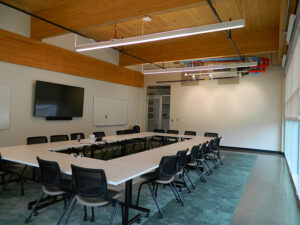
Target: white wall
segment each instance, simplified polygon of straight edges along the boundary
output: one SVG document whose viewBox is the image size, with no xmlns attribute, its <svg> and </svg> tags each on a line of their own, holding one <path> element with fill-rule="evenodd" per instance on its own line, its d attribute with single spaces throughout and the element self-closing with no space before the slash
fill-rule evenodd
<svg viewBox="0 0 300 225">
<path fill-rule="evenodd" d="M 0 147 L 5 146 L 21 144 L 25 144 L 26 137 L 32 136 L 43 135 L 47 136 L 55 134 L 69 134 L 73 132 L 83 132 L 88 135 L 95 131 L 105 131 L 106 135 L 113 135 L 117 129 L 125 129 L 133 125 L 142 123 L 142 110 L 141 106 L 143 94 L 143 89 L 124 85 L 117 84 L 85 78 L 39 69 L 18 65 L 2 62 L 0 60 L 0 84 L 11 86 L 10 127 L 8 130 L 0 130 Z M 75 118 L 71 121 L 47 121 L 43 118 L 39 118 L 33 117 L 34 89 L 36 80 L 40 80 L 45 81 L 77 86 L 85 88 L 84 105 L 84 112 L 82 118 Z M 96 127 L 92 125 L 93 96 L 99 96 L 117 98 L 128 99 L 128 125 L 122 126 Z M 30 35 L 30 16 L 29 16 L 5 6 L 0 5 L 0 28 L 12 32 L 29 37 Z M 118 65 L 119 61 L 119 52 L 110 49 L 90 52 L 84 54 Z M 74 34 L 68 34 L 46 39 L 45 42 L 70 50 L 74 50 Z"/>
<path fill-rule="evenodd" d="M 30 16 L 18 11 L 6 6 L 2 4 L 0 4 L 0 29 L 6 30 L 21 35 L 28 37 L 30 37 L 30 23 L 31 19 Z"/>
<path fill-rule="evenodd" d="M 11 97 L 10 128 L 7 130 L 0 130 L 0 147 L 5 146 L 21 144 L 25 144 L 26 137 L 32 136 L 62 134 L 69 134 L 73 132 L 84 132 L 86 136 L 90 134 L 94 131 L 105 131 L 106 135 L 114 135 L 116 130 L 121 129 L 125 129 L 129 126 L 142 123 L 142 110 L 141 106 L 143 95 L 143 89 L 124 85 L 117 84 L 85 78 L 39 69 L 18 65 L 2 62 L 0 62 L 0 84 L 12 86 Z M 47 121 L 43 118 L 33 117 L 34 95 L 35 80 L 39 80 L 77 86 L 85 88 L 84 105 L 83 118 L 74 118 L 70 121 Z M 122 126 L 96 127 L 92 125 L 93 96 L 99 96 L 117 98 L 128 99 L 128 125 Z"/>
<path fill-rule="evenodd" d="M 203 135 L 205 131 L 217 132 L 225 138 L 221 145 L 228 146 L 279 151 L 281 150 L 281 120 L 283 72 L 280 66 L 267 69 L 269 70 L 264 74 L 253 76 L 246 76 L 241 80 L 239 84 L 233 84 L 219 85 L 217 80 L 209 81 L 200 81 L 198 86 L 182 86 L 181 83 L 171 83 L 171 107 L 170 105 L 171 116 L 170 129 L 179 129 L 181 133 L 187 130 L 196 130 L 198 134 Z M 180 79 L 180 74 L 167 74 L 163 75 L 145 75 L 145 87 L 149 85 L 157 85 L 155 81 L 162 80 L 173 80 Z"/>
</svg>

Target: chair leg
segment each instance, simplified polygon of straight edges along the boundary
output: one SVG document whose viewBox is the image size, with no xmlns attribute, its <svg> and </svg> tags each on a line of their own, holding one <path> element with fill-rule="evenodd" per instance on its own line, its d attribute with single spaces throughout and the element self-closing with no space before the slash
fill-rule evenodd
<svg viewBox="0 0 300 225">
<path fill-rule="evenodd" d="M 210 172 L 208 170 L 207 165 L 206 167 L 204 161 L 201 161 L 201 165 L 202 165 L 205 171 L 207 176 L 211 175 L 210 174 Z"/>
<path fill-rule="evenodd" d="M 136 206 L 138 206 L 139 202 L 140 193 L 142 185 L 145 185 L 143 184 L 147 183 L 147 181 L 145 181 L 141 183 L 138 190 L 138 193 L 136 201 Z"/>
<path fill-rule="evenodd" d="M 92 214 L 91 221 L 92 222 L 96 221 L 95 220 L 94 211 L 94 207 L 91 207 Z"/>
<path fill-rule="evenodd" d="M 182 206 L 184 206 L 184 203 L 181 197 L 181 196 L 178 191 L 174 182 L 173 180 L 171 183 L 172 186 L 173 184 L 174 189 L 178 196 Z"/>
<path fill-rule="evenodd" d="M 35 204 L 33 208 L 28 216 L 25 221 L 25 223 L 29 223 L 29 221 L 31 218 L 36 208 L 43 197 L 44 197 L 45 193 L 43 192 L 38 200 Z"/>
<path fill-rule="evenodd" d="M 158 188 L 158 184 L 156 184 L 155 187 L 155 196 L 157 197 Z"/>
<path fill-rule="evenodd" d="M 171 189 L 176 199 L 177 200 L 175 201 L 179 203 L 180 201 L 175 190 L 174 189 L 174 188 L 170 183 L 169 186 Z"/>
<path fill-rule="evenodd" d="M 66 212 L 70 205 L 74 197 L 74 194 L 72 194 L 72 195 L 64 208 L 63 212 L 60 217 L 56 224 L 56 225 L 60 225 L 59 224 L 61 221 Z"/>
<path fill-rule="evenodd" d="M 114 218 L 116 213 L 119 202 L 118 200 L 115 200 L 115 204 L 113 212 L 110 219 L 109 225 L 112 225 L 113 221 Z"/>
<path fill-rule="evenodd" d="M 67 216 L 66 220 L 64 224 L 65 225 L 68 223 L 69 219 L 74 208 L 76 204 L 77 200 L 78 199 L 75 199 L 72 206 L 70 211 L 68 215 Z"/>
<path fill-rule="evenodd" d="M 193 189 L 195 189 L 195 187 L 190 177 L 186 171 L 185 168 L 183 172 L 186 174 L 186 175 L 191 184 Z"/>
<path fill-rule="evenodd" d="M 87 208 L 88 207 L 84 206 L 84 216 L 83 221 L 87 221 Z"/>
<path fill-rule="evenodd" d="M 203 177 L 205 176 L 203 176 L 201 171 L 197 165 L 195 165 L 194 168 L 197 173 L 199 176 L 202 182 L 206 182 L 205 178 Z"/>
<path fill-rule="evenodd" d="M 159 206 L 157 200 L 153 191 L 149 183 L 150 182 L 146 182 L 150 191 L 152 196 L 159 211 L 159 214 L 162 219 L 163 216 L 162 211 Z"/>
<path fill-rule="evenodd" d="M 213 174 L 212 170 L 211 169 L 206 160 L 204 161 L 211 174 Z"/>
<path fill-rule="evenodd" d="M 189 193 L 191 193 L 191 191 L 186 181 L 187 180 L 185 180 L 183 175 L 180 175 L 180 176 L 187 188 Z"/>
</svg>

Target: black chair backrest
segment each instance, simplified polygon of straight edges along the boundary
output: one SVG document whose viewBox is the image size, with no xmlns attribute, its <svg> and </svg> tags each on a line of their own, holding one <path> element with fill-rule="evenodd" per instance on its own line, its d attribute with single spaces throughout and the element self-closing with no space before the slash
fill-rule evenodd
<svg viewBox="0 0 300 225">
<path fill-rule="evenodd" d="M 34 137 L 28 137 L 27 140 L 27 145 L 36 144 L 47 143 L 48 141 L 47 137 L 45 136 L 36 136 Z"/>
<path fill-rule="evenodd" d="M 208 144 L 206 152 L 207 151 L 209 153 L 211 153 L 213 150 L 215 142 L 215 139 L 211 139 L 213 140 L 210 140 Z"/>
<path fill-rule="evenodd" d="M 153 132 L 160 133 L 164 133 L 164 129 L 154 129 Z"/>
<path fill-rule="evenodd" d="M 192 161 L 198 159 L 199 159 L 199 145 L 194 145 L 196 146 L 193 146 L 191 150 L 190 157 Z"/>
<path fill-rule="evenodd" d="M 127 134 L 131 134 L 136 133 L 131 129 L 127 129 L 123 131 L 125 132 L 123 133 Z"/>
<path fill-rule="evenodd" d="M 186 163 L 186 157 L 188 150 L 182 150 L 178 151 L 176 155 L 178 156 L 178 169 L 181 169 L 185 167 Z"/>
<path fill-rule="evenodd" d="M 196 131 L 186 131 L 185 130 L 184 135 L 187 135 L 196 136 Z"/>
<path fill-rule="evenodd" d="M 94 134 L 96 138 L 103 137 L 105 137 L 105 132 L 99 131 L 101 132 L 93 132 L 93 136 Z"/>
<path fill-rule="evenodd" d="M 75 193 L 80 195 L 84 197 L 98 197 L 103 196 L 104 199 L 107 200 L 107 182 L 106 178 L 105 171 L 101 169 L 93 169 L 80 167 L 73 165 L 71 165 L 72 171 L 72 185 Z"/>
<path fill-rule="evenodd" d="M 140 133 L 140 126 L 136 125 L 134 127 L 133 125 L 132 131 L 133 129 L 134 133 Z"/>
<path fill-rule="evenodd" d="M 60 186 L 61 177 L 61 173 L 60 168 L 57 162 L 53 161 L 42 160 L 38 156 L 37 159 L 39 166 L 39 176 L 41 184 L 45 186 Z"/>
<path fill-rule="evenodd" d="M 204 143 L 203 143 L 199 149 L 199 158 L 202 159 L 205 157 L 206 151 L 206 147 L 208 142 Z"/>
<path fill-rule="evenodd" d="M 118 135 L 122 135 L 126 134 L 125 131 L 126 130 L 117 130 L 116 133 Z"/>
<path fill-rule="evenodd" d="M 0 154 L 0 171 L 3 165 L 3 161 L 1 153 Z"/>
<path fill-rule="evenodd" d="M 178 169 L 178 156 L 176 155 L 172 156 L 166 156 L 162 157 L 161 162 L 160 160 L 159 171 L 159 176 L 170 177 L 174 176 L 177 173 Z"/>
<path fill-rule="evenodd" d="M 218 137 L 218 133 L 209 132 L 205 132 L 204 135 L 206 137 L 216 137 L 217 138 Z"/>
<path fill-rule="evenodd" d="M 50 137 L 50 141 L 53 142 L 68 141 L 69 139 L 68 135 L 53 135 L 51 136 Z"/>
<path fill-rule="evenodd" d="M 174 134 L 179 134 L 179 131 L 177 130 L 167 130 L 167 133 Z"/>
<path fill-rule="evenodd" d="M 80 139 L 85 139 L 85 137 L 84 133 L 71 133 L 70 137 L 71 135 L 71 140 L 76 140 L 79 134 Z"/>
<path fill-rule="evenodd" d="M 220 146 L 220 144 L 222 137 L 219 137 L 215 139 L 215 143 L 217 148 L 221 147 Z"/>
</svg>

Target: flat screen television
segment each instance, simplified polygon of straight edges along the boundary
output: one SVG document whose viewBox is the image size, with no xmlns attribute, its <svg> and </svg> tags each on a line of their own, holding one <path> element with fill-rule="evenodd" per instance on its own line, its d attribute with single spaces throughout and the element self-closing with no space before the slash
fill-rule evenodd
<svg viewBox="0 0 300 225">
<path fill-rule="evenodd" d="M 34 114 L 35 117 L 45 117 L 48 119 L 69 119 L 73 117 L 82 117 L 83 113 L 84 92 L 84 88 L 65 85 L 40 81 L 36 81 L 35 97 Z"/>
</svg>

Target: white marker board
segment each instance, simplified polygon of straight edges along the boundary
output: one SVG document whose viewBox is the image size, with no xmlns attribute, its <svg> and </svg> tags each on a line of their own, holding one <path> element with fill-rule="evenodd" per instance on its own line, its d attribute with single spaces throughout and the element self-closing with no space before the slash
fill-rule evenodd
<svg viewBox="0 0 300 225">
<path fill-rule="evenodd" d="M 10 115 L 10 101 L 11 89 L 9 86 L 1 85 L 0 86 L 0 129 L 9 129 Z"/>
<path fill-rule="evenodd" d="M 93 124 L 97 126 L 118 125 L 122 125 L 127 124 L 127 99 L 108 98 L 102 97 L 98 97 L 94 96 L 94 100 L 93 119 Z"/>
</svg>

